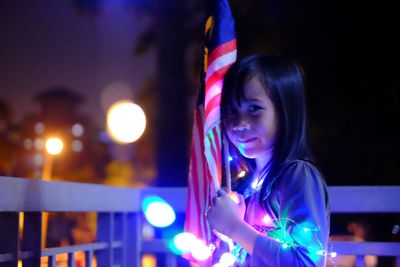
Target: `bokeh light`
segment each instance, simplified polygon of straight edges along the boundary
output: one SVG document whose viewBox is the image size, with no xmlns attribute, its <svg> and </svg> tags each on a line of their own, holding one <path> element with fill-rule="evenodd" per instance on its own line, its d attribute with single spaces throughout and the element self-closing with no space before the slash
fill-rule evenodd
<svg viewBox="0 0 400 267">
<path fill-rule="evenodd" d="M 157 260 L 155 256 L 156 255 L 148 254 L 144 254 L 142 257 L 142 267 L 156 267 L 157 265 Z"/>
<path fill-rule="evenodd" d="M 270 225 L 272 222 L 272 221 L 271 217 L 267 214 L 263 216 L 265 217 L 262 218 L 262 222 L 266 225 Z"/>
<path fill-rule="evenodd" d="M 71 132 L 73 136 L 77 137 L 81 137 L 83 135 L 84 131 L 84 130 L 83 126 L 79 123 L 75 123 L 71 128 Z"/>
<path fill-rule="evenodd" d="M 227 252 L 227 253 L 222 254 L 222 256 L 220 258 L 219 262 L 224 266 L 231 266 L 235 263 L 236 259 L 236 257 L 232 254 Z"/>
<path fill-rule="evenodd" d="M 107 130 L 113 140 L 119 143 L 130 143 L 135 141 L 140 138 L 144 131 L 146 126 L 146 118 L 144 113 L 142 109 L 137 105 L 129 101 L 120 101 L 113 104 L 110 108 L 107 114 Z"/>
<path fill-rule="evenodd" d="M 199 261 L 203 261 L 207 259 L 211 256 L 211 250 L 202 240 L 196 239 L 191 250 L 191 254 L 193 258 Z"/>
<path fill-rule="evenodd" d="M 170 225 L 175 221 L 176 217 L 175 212 L 171 206 L 162 199 L 158 197 L 154 196 L 149 196 L 144 199 L 143 204 L 143 211 L 146 218 L 149 223 L 150 224 L 156 227 L 160 227 L 161 228 L 166 227 Z"/>
<path fill-rule="evenodd" d="M 192 249 L 195 244 L 197 238 L 192 234 L 187 232 L 183 232 L 178 234 L 174 237 L 170 248 L 177 254 L 183 254 L 192 250 Z"/>
<path fill-rule="evenodd" d="M 52 155 L 57 155 L 62 152 L 63 147 L 63 143 L 61 139 L 56 137 L 50 137 L 52 138 L 48 138 L 45 145 L 46 149 L 47 152 Z"/>
<path fill-rule="evenodd" d="M 43 144 L 43 142 L 41 138 L 35 138 L 34 142 L 34 146 L 36 150 L 42 150 Z"/>
<path fill-rule="evenodd" d="M 75 152 L 81 152 L 83 148 L 83 145 L 81 141 L 79 140 L 73 140 L 71 144 L 71 149 Z"/>
<path fill-rule="evenodd" d="M 43 123 L 41 122 L 37 122 L 34 127 L 35 133 L 39 135 L 43 134 L 45 130 L 45 127 Z"/>
</svg>

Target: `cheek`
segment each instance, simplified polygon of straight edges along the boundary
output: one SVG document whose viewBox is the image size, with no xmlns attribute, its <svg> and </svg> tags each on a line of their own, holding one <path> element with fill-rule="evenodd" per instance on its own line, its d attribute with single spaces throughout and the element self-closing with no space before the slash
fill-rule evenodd
<svg viewBox="0 0 400 267">
<path fill-rule="evenodd" d="M 260 125 L 261 127 L 261 129 L 260 129 L 263 133 L 264 136 L 272 141 L 274 141 L 277 134 L 278 127 L 276 119 L 273 117 L 266 117 L 268 118 L 264 118 Z"/>
<path fill-rule="evenodd" d="M 225 128 L 225 132 L 231 140 L 231 136 L 233 135 L 233 124 L 230 120 L 226 120 L 224 127 Z"/>
<path fill-rule="evenodd" d="M 225 132 L 226 135 L 230 141 L 231 142 L 236 145 L 233 141 L 234 140 L 233 136 L 234 137 L 233 133 L 232 128 L 230 128 L 226 127 Z"/>
</svg>

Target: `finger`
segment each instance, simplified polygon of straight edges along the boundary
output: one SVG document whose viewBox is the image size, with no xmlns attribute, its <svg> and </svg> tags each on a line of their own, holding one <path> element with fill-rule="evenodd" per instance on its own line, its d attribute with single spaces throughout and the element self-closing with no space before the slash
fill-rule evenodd
<svg viewBox="0 0 400 267">
<path fill-rule="evenodd" d="M 216 204 L 217 196 L 214 196 L 211 201 L 212 205 L 215 205 Z"/>
<path fill-rule="evenodd" d="M 217 192 L 217 196 L 220 197 L 224 197 L 228 196 L 227 192 L 222 189 L 219 189 Z"/>
<path fill-rule="evenodd" d="M 235 193 L 237 196 L 239 200 L 239 203 L 244 203 L 244 199 L 243 195 L 235 192 Z"/>
<path fill-rule="evenodd" d="M 239 202 L 241 201 L 239 196 L 241 195 L 238 194 L 233 192 L 229 194 L 229 197 L 237 204 L 241 203 Z"/>
</svg>

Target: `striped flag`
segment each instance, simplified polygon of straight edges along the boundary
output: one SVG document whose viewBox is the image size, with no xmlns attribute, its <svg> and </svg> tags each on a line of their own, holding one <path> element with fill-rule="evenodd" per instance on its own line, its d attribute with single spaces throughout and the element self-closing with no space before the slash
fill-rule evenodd
<svg viewBox="0 0 400 267">
<path fill-rule="evenodd" d="M 207 17 L 205 33 L 205 40 L 203 84 L 198 96 L 198 102 L 194 114 L 194 119 L 189 176 L 188 185 L 188 195 L 186 216 L 185 223 L 185 231 L 191 233 L 207 243 L 211 241 L 211 229 L 205 218 L 204 214 L 212 198 L 221 185 L 222 169 L 223 164 L 222 153 L 222 146 L 220 112 L 220 104 L 223 79 L 226 72 L 232 64 L 236 61 L 237 49 L 234 22 L 229 5 L 228 0 L 208 0 L 206 5 Z"/>
</svg>

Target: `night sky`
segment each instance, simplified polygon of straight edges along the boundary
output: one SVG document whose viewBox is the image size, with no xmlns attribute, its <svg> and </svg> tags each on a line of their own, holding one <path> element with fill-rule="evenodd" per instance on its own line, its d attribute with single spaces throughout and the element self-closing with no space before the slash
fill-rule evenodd
<svg viewBox="0 0 400 267">
<path fill-rule="evenodd" d="M 100 5 L 96 12 L 81 12 L 77 6 L 72 4 L 73 1 L 53 0 L 34 1 L 28 0 L 0 1 L 0 96 L 10 107 L 15 121 L 20 122 L 23 117 L 35 110 L 36 105 L 33 101 L 33 97 L 36 93 L 53 86 L 65 86 L 83 95 L 86 100 L 80 112 L 92 118 L 98 127 L 104 127 L 104 111 L 101 106 L 101 92 L 112 83 L 119 82 L 126 83 L 130 88 L 134 97 L 144 86 L 143 82 L 155 73 L 154 50 L 142 56 L 135 56 L 133 49 L 136 38 L 149 25 L 149 17 L 119 1 L 108 4 Z"/>
</svg>

